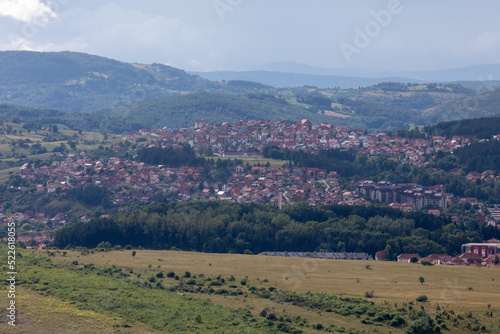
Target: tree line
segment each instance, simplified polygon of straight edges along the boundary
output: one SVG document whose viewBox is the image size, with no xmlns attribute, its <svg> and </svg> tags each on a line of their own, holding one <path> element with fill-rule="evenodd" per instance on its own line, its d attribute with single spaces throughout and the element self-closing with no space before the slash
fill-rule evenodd
<svg viewBox="0 0 500 334">
<path fill-rule="evenodd" d="M 191 251 L 222 253 L 235 253 L 271 251 L 321 251 L 344 252 L 366 252 L 372 254 L 380 250 L 386 250 L 393 259 L 400 253 L 418 253 L 423 256 L 433 253 L 448 253 L 452 255 L 458 254 L 461 244 L 481 241 L 483 237 L 499 236 L 497 231 L 467 230 L 462 226 L 453 224 L 448 218 L 434 216 L 421 212 L 406 213 L 392 208 L 379 206 L 350 206 L 328 205 L 313 208 L 306 203 L 299 203 L 285 207 L 280 211 L 277 207 L 252 203 L 240 204 L 222 201 L 193 201 L 191 202 L 162 204 L 100 219 L 95 219 L 87 223 L 77 223 L 57 231 L 53 245 L 60 248 L 81 246 L 92 248 L 103 242 L 108 242 L 112 245 L 143 247 L 153 249 L 169 249 L 173 248 Z"/>
</svg>

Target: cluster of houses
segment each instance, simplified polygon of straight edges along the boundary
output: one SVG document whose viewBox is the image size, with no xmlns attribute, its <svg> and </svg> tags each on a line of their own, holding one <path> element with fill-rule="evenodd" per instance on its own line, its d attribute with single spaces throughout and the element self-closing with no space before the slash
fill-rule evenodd
<svg viewBox="0 0 500 334">
<path fill-rule="evenodd" d="M 388 204 L 405 211 L 419 210 L 428 205 L 437 206 L 444 209 L 450 204 L 464 200 L 445 193 L 442 186 L 423 187 L 416 184 L 392 184 L 385 182 L 362 181 L 358 186 L 358 191 L 349 191 L 340 187 L 340 175 L 335 171 L 328 172 L 319 168 L 292 168 L 237 165 L 226 183 L 221 186 L 209 178 L 203 167 L 184 166 L 179 168 L 168 168 L 163 166 L 151 167 L 142 162 L 115 158 L 94 160 L 82 153 L 78 156 L 71 153 L 64 161 L 37 168 L 32 168 L 26 164 L 20 168 L 20 177 L 34 183 L 37 192 L 53 193 L 58 190 L 62 192 L 75 187 L 85 187 L 91 184 L 98 184 L 112 190 L 114 203 L 120 205 L 133 201 L 145 203 L 154 203 L 155 194 L 170 195 L 174 200 L 185 201 L 193 199 L 226 200 L 241 203 L 252 202 L 269 203 L 277 205 L 305 201 L 312 205 L 335 204 L 370 205 L 368 201 L 360 196 L 379 201 L 383 204 Z"/>
<path fill-rule="evenodd" d="M 107 159 L 93 159 L 82 152 L 78 154 L 68 154 L 64 161 L 36 168 L 26 164 L 19 169 L 20 177 L 32 183 L 38 193 L 63 193 L 74 188 L 84 188 L 91 184 L 103 186 L 111 191 L 113 204 L 122 205 L 135 201 L 152 205 L 159 195 L 166 196 L 171 200 L 186 201 L 194 199 L 227 200 L 240 203 L 255 202 L 279 205 L 304 201 L 312 205 L 331 204 L 370 205 L 369 200 L 377 200 L 381 203 L 406 211 L 420 210 L 428 205 L 445 209 L 451 204 L 462 202 L 478 203 L 476 198 L 459 198 L 445 192 L 443 186 L 422 187 L 416 184 L 393 184 L 386 182 L 361 181 L 349 184 L 357 190 L 351 191 L 340 186 L 340 175 L 334 171 L 328 171 L 317 168 L 304 168 L 238 165 L 223 185 L 208 177 L 216 171 L 208 171 L 201 167 L 183 166 L 179 168 L 170 168 L 163 166 L 149 166 L 143 162 L 115 157 Z M 194 128 L 160 129 L 142 129 L 136 132 L 132 131 L 120 138 L 134 142 L 146 136 L 153 140 L 149 147 L 159 147 L 187 143 L 200 155 L 210 152 L 217 156 L 240 158 L 251 157 L 262 158 L 260 151 L 265 144 L 293 150 L 305 150 L 314 154 L 322 149 L 354 149 L 358 152 L 370 155 L 391 156 L 415 165 L 425 165 L 425 154 L 441 151 L 448 152 L 463 145 L 467 145 L 473 140 L 464 136 L 455 136 L 450 139 L 437 136 L 426 139 L 411 139 L 379 133 L 368 133 L 359 128 L 354 130 L 344 126 L 334 126 L 328 123 L 312 123 L 306 120 L 296 122 L 284 121 L 242 120 L 232 123 L 227 122 L 210 124 L 205 120 L 198 120 Z M 48 218 L 41 216 L 26 218 L 51 222 L 55 229 L 68 223 L 63 214 Z M 494 226 L 500 224 L 500 209 L 496 207 L 487 210 Z M 471 172 L 466 178 L 473 180 L 500 177 L 487 173 Z M 122 146 L 112 146 L 115 151 L 123 150 Z M 9 219 L 19 219 L 21 212 Z M 84 221 L 91 218 L 84 216 L 80 220 Z"/>
<path fill-rule="evenodd" d="M 0 227 L 5 225 L 10 226 L 14 223 L 17 231 L 21 228 L 20 224 L 24 221 L 28 221 L 31 223 L 37 223 L 50 224 L 55 228 L 61 228 L 66 224 L 65 215 L 61 213 L 59 213 L 52 217 L 47 217 L 46 214 L 42 213 L 35 214 L 32 210 L 27 210 L 23 212 L 16 212 L 13 216 L 8 217 L 3 213 L 4 209 L 0 206 Z M 47 243 L 53 240 L 53 237 L 48 233 L 43 233 L 39 233 L 22 235 L 17 237 L 17 241 L 25 244 L 29 248 L 37 248 L 41 249 L 45 247 Z M 7 237 L 1 239 L 5 242 L 9 241 Z"/>
<path fill-rule="evenodd" d="M 374 133 L 368 133 L 362 129 L 352 129 L 346 126 L 334 126 L 328 122 L 318 123 L 313 123 L 308 120 L 294 121 L 242 120 L 232 123 L 227 122 L 210 124 L 203 119 L 196 122 L 194 128 L 162 129 L 142 129 L 137 132 L 131 131 L 123 138 L 133 141 L 145 135 L 154 136 L 160 143 L 188 143 L 197 150 L 209 148 L 218 155 L 243 155 L 252 156 L 256 153 L 245 153 L 259 151 L 265 145 L 271 145 L 292 150 L 305 150 L 313 152 L 323 149 L 333 149 L 337 148 L 350 149 L 356 149 L 358 153 L 365 153 L 369 155 L 392 156 L 416 165 L 423 165 L 425 160 L 424 154 L 431 154 L 439 151 L 450 152 L 454 149 L 470 143 L 471 139 L 465 136 L 454 136 L 450 139 L 440 136 L 434 136 L 428 139 L 414 138 L 405 138 L 378 132 Z"/>
<path fill-rule="evenodd" d="M 437 265 L 471 265 L 492 266 L 496 266 L 500 267 L 500 240 L 496 239 L 492 239 L 479 243 L 469 243 L 461 245 L 461 254 L 455 257 L 445 254 L 432 254 L 422 258 L 419 254 L 404 253 L 397 256 L 397 261 L 405 263 L 424 263 L 421 261 L 427 261 L 432 264 Z M 387 260 L 389 255 L 385 250 L 375 253 L 375 260 Z"/>
<path fill-rule="evenodd" d="M 250 168 L 242 165 L 237 166 L 227 182 L 221 186 L 206 176 L 215 171 L 205 171 L 203 167 L 184 166 L 179 168 L 169 168 L 162 166 L 148 166 L 144 162 L 114 158 L 93 160 L 83 152 L 78 155 L 69 154 L 63 162 L 55 162 L 51 165 L 33 168 L 26 164 L 19 169 L 20 176 L 34 184 L 37 192 L 62 192 L 75 187 L 85 187 L 91 184 L 99 184 L 113 190 L 113 202 L 119 206 L 132 201 L 153 204 L 157 194 L 168 195 L 172 200 L 184 201 L 195 199 L 222 199 L 242 203 L 251 202 L 281 204 L 306 201 L 312 205 L 331 204 L 354 204 L 367 205 L 371 204 L 364 197 L 406 211 L 420 210 L 428 205 L 445 209 L 448 205 L 463 201 L 478 203 L 476 198 L 459 198 L 445 192 L 442 185 L 425 187 L 415 184 L 393 184 L 385 182 L 362 181 L 353 192 L 340 187 L 339 174 L 333 171 L 329 172 L 318 168 L 286 168 L 255 166 Z M 265 135 L 267 139 L 274 138 L 276 133 L 288 133 L 285 124 L 296 130 L 305 129 L 314 129 L 313 133 L 321 133 L 322 140 L 328 138 L 327 132 L 334 138 L 340 137 L 345 139 L 353 136 L 359 140 L 370 137 L 359 131 L 350 132 L 348 127 L 334 127 L 328 124 L 317 124 L 304 121 L 295 123 L 263 121 L 238 122 L 232 125 L 225 123 L 209 126 L 201 120 L 194 129 L 178 129 L 170 131 L 165 130 L 158 133 L 161 139 L 149 145 L 158 147 L 168 144 L 175 144 L 185 140 L 199 150 L 200 136 L 205 131 L 219 133 L 213 145 L 219 148 L 220 130 L 227 134 L 224 140 L 237 141 L 232 132 L 245 134 L 245 140 L 240 141 L 243 148 L 259 148 L 266 143 L 277 144 L 272 140 L 260 141 L 249 135 L 256 135 L 258 139 Z M 241 152 L 224 152 L 220 155 L 239 157 L 255 156 L 261 153 Z M 315 141 L 311 142 L 299 140 L 304 145 L 299 147 L 313 149 Z M 383 135 L 373 142 L 377 145 L 389 137 Z M 152 133 L 142 129 L 139 134 L 135 134 L 130 138 Z M 450 148 L 451 143 L 440 142 L 443 148 Z M 349 147 L 348 141 L 343 141 L 341 147 Z M 251 127 L 255 133 L 246 133 Z"/>
<path fill-rule="evenodd" d="M 20 178 L 33 182 L 37 192 L 53 193 L 57 191 L 62 192 L 75 187 L 85 187 L 91 184 L 102 185 L 113 191 L 115 204 L 123 204 L 135 200 L 147 203 L 154 203 L 153 197 L 159 193 L 173 195 L 175 200 L 186 201 L 194 198 L 203 199 L 223 199 L 241 203 L 252 202 L 280 204 L 305 201 L 313 205 L 332 203 L 369 204 L 366 200 L 356 198 L 354 193 L 342 190 L 339 185 L 339 175 L 335 172 L 330 172 L 317 168 L 247 167 L 243 165 L 236 166 L 228 181 L 220 187 L 218 183 L 210 179 L 203 167 L 184 166 L 179 168 L 152 167 L 140 162 L 116 158 L 93 160 L 84 155 L 77 157 L 71 153 L 64 162 L 55 162 L 51 165 L 37 168 L 32 168 L 26 164 L 20 168 Z"/>
</svg>

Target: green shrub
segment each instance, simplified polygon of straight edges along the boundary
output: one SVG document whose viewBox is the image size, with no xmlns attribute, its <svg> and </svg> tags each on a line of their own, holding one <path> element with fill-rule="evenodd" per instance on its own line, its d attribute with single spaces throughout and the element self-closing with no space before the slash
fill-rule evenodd
<svg viewBox="0 0 500 334">
<path fill-rule="evenodd" d="M 103 248 L 109 250 L 111 247 L 111 243 L 109 242 L 102 242 L 98 244 L 96 248 L 101 249 Z"/>
<path fill-rule="evenodd" d="M 324 328 L 322 324 L 321 323 L 317 323 L 319 324 L 313 325 L 313 329 L 320 330 L 322 330 Z"/>
<path fill-rule="evenodd" d="M 425 295 L 421 295 L 417 297 L 416 300 L 418 302 L 426 302 L 428 301 L 428 297 Z"/>
<path fill-rule="evenodd" d="M 423 259 L 425 260 L 421 260 L 420 263 L 425 266 L 433 266 L 433 263 L 431 261 L 427 260 Z"/>
</svg>

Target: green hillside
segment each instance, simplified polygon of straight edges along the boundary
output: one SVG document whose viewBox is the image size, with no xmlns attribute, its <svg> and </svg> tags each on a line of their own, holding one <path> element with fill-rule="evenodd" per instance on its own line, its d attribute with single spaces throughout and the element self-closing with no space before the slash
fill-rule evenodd
<svg viewBox="0 0 500 334">
<path fill-rule="evenodd" d="M 484 117 L 488 117 L 498 115 L 500 115 L 500 89 L 496 89 L 476 96 L 468 97 L 447 103 L 428 110 L 426 112 L 427 117 L 431 123 L 435 123 L 439 122 Z"/>
<path fill-rule="evenodd" d="M 74 129 L 79 129 L 87 131 L 104 131 L 121 133 L 142 128 L 176 127 L 193 126 L 196 120 L 203 118 L 207 119 L 210 123 L 227 121 L 232 122 L 242 119 L 300 120 L 306 118 L 316 122 L 327 121 L 332 122 L 331 118 L 290 103 L 286 101 L 267 94 L 251 94 L 244 96 L 202 92 L 179 96 L 173 96 L 134 102 L 130 104 L 112 109 L 106 109 L 89 113 L 64 113 L 59 111 L 43 109 L 35 109 L 9 105 L 0 105 L 0 119 L 10 119 L 17 117 L 24 121 L 35 121 L 44 124 L 62 124 Z M 336 119 L 336 124 L 357 124 L 356 122 Z"/>
<path fill-rule="evenodd" d="M 36 108 L 44 108 L 55 109 L 67 112 L 87 112 L 122 105 L 132 101 L 178 94 L 182 91 L 220 90 L 219 84 L 188 74 L 182 70 L 160 64 L 145 65 L 125 63 L 102 57 L 72 52 L 46 52 L 6 51 L 0 53 L 0 102 L 21 105 Z"/>
<path fill-rule="evenodd" d="M 244 96 L 238 96 L 218 94 L 211 94 L 203 92 L 192 94 L 137 102 L 109 111 L 98 112 L 104 115 L 123 117 L 132 122 L 143 124 L 147 126 L 167 126 L 171 127 L 188 126 L 193 126 L 196 120 L 203 118 L 207 119 L 210 123 L 226 121 L 233 122 L 245 118 L 253 119 L 292 120 L 298 120 L 306 118 L 316 121 L 324 121 L 326 117 L 297 106 L 292 105 L 283 100 L 267 94 L 255 94 Z"/>
</svg>

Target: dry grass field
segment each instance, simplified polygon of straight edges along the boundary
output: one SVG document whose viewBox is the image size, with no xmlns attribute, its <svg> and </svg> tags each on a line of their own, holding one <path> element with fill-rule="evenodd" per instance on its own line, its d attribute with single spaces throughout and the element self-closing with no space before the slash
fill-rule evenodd
<svg viewBox="0 0 500 334">
<path fill-rule="evenodd" d="M 442 310 L 451 310 L 456 314 L 471 313 L 482 320 L 481 324 L 486 325 L 492 333 L 500 332 L 500 268 L 444 266 L 424 266 L 417 264 L 371 261 L 352 261 L 275 257 L 250 255 L 193 253 L 194 252 L 137 250 L 136 255 L 132 257 L 132 250 L 121 250 L 84 255 L 70 250 L 64 257 L 61 252 L 56 254 L 55 261 L 89 263 L 103 267 L 115 265 L 120 268 L 131 268 L 149 273 L 160 270 L 181 273 L 189 271 L 194 275 L 228 276 L 234 275 L 237 281 L 248 276 L 248 285 L 272 287 L 288 291 L 307 292 L 321 292 L 352 297 L 365 297 L 365 293 L 373 291 L 374 297 L 370 299 L 378 304 L 396 308 L 406 303 L 414 302 L 419 295 L 427 295 L 429 302 L 416 304 L 424 305 L 429 313 L 433 314 L 438 307 Z M 361 324 L 358 320 L 329 313 L 324 314 L 291 305 L 280 305 L 265 299 L 253 298 L 249 296 L 223 296 L 209 295 L 210 300 L 217 304 L 232 307 L 247 307 L 256 315 L 266 306 L 278 313 L 285 311 L 289 314 L 302 316 L 328 325 L 332 323 L 371 332 L 375 327 Z M 454 328 L 450 328 L 449 333 L 462 333 Z M 402 332 L 397 328 L 389 330 L 393 333 Z M 379 332 L 388 332 L 384 328 L 378 327 Z M 493 313 L 493 317 L 485 317 L 486 313 Z M 424 278 L 423 285 L 419 280 L 420 276 Z M 197 298 L 208 298 L 198 294 Z"/>
</svg>

